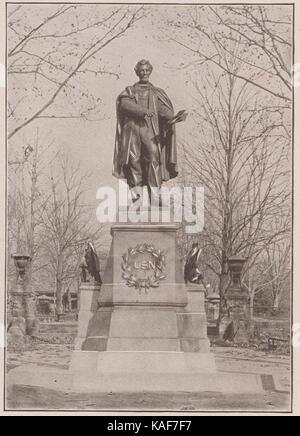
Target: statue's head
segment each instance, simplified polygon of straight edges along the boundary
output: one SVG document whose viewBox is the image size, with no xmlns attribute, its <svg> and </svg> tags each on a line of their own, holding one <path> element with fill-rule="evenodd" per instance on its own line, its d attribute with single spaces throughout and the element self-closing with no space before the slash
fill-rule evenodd
<svg viewBox="0 0 300 436">
<path fill-rule="evenodd" d="M 139 78 L 141 83 L 147 83 L 152 72 L 153 68 L 151 64 L 148 60 L 142 59 L 144 60 L 140 60 L 136 65 L 134 69 L 136 73 Z"/>
</svg>

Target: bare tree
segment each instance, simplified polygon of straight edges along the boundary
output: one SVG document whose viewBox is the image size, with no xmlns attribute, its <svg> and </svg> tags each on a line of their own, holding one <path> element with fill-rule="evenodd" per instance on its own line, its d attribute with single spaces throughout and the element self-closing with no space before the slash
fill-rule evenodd
<svg viewBox="0 0 300 436">
<path fill-rule="evenodd" d="M 278 209 L 277 218 L 275 221 L 275 226 L 270 224 L 270 235 L 276 235 L 267 243 L 259 244 L 248 249 L 248 260 L 245 266 L 243 274 L 243 285 L 248 289 L 250 300 L 250 308 L 251 318 L 253 318 L 255 301 L 259 294 L 271 291 L 272 295 L 273 303 L 272 307 L 274 312 L 278 310 L 281 297 L 284 290 L 284 286 L 289 286 L 289 276 L 291 272 L 290 258 L 291 252 L 290 227 L 290 217 L 287 210 L 284 210 L 282 214 Z"/>
<path fill-rule="evenodd" d="M 40 211 L 47 200 L 42 189 L 43 180 L 47 168 L 55 152 L 52 148 L 52 143 L 42 143 L 38 128 L 33 139 L 24 145 L 22 155 L 24 156 L 22 160 L 13 159 L 8 161 L 8 226 L 9 254 L 13 252 L 24 252 L 30 255 L 32 259 L 30 271 L 33 289 L 35 286 L 36 274 L 43 268 L 39 254 L 43 237 L 42 226 L 43 221 L 40 215 Z M 14 268 L 10 268 L 11 273 L 14 277 Z"/>
<path fill-rule="evenodd" d="M 188 63 L 197 67 L 206 63 L 224 73 L 231 74 L 266 94 L 277 99 L 282 102 L 283 107 L 289 107 L 292 100 L 292 71 L 291 67 L 292 51 L 292 6 L 286 5 L 276 7 L 265 5 L 225 5 L 221 6 L 200 6 L 191 7 L 184 20 L 169 23 L 175 30 L 170 37 L 171 40 L 191 53 L 193 60 Z M 233 58 L 237 59 L 242 68 L 235 72 L 226 61 Z"/>
<path fill-rule="evenodd" d="M 109 69 L 104 59 L 105 48 L 121 37 L 135 25 L 144 15 L 143 7 L 129 6 L 113 6 L 91 5 L 61 4 L 59 5 L 22 5 L 17 8 L 11 4 L 8 8 L 8 76 L 9 95 L 8 108 L 8 139 L 12 137 L 34 121 L 43 118 L 79 118 L 90 119 L 93 113 L 98 111 L 101 103 L 101 98 L 90 91 L 85 85 L 84 75 L 88 74 L 98 78 L 105 74 L 117 74 Z"/>
<path fill-rule="evenodd" d="M 204 78 L 200 77 L 195 83 L 195 106 L 194 121 L 197 128 L 187 141 L 183 143 L 186 164 L 190 171 L 191 180 L 205 187 L 205 231 L 200 235 L 205 253 L 204 263 L 219 279 L 220 295 L 224 295 L 228 282 L 228 257 L 240 255 L 248 259 L 248 264 L 253 266 L 251 262 L 272 243 L 288 237 L 289 233 L 288 221 L 284 226 L 273 227 L 277 215 L 288 214 L 289 204 L 289 142 L 285 134 L 281 119 L 276 113 L 266 116 L 267 110 L 258 94 L 254 93 L 247 82 L 243 82 L 233 74 L 224 74 L 218 75 L 208 69 Z M 237 72 L 240 66 L 233 57 L 231 68 Z"/>
<path fill-rule="evenodd" d="M 290 284 L 289 282 L 291 273 L 291 246 L 290 241 L 283 241 L 283 243 L 279 244 L 274 243 L 267 248 L 267 253 L 269 277 L 269 285 L 272 291 L 273 301 L 273 311 L 277 312 L 280 307 L 281 298 L 287 286 L 289 290 Z"/>
<path fill-rule="evenodd" d="M 193 132 L 181 139 L 185 156 L 185 177 L 190 178 L 188 183 L 202 184 L 205 188 L 205 230 L 199 237 L 204 249 L 203 266 L 219 279 L 220 292 L 223 297 L 228 283 L 228 257 L 238 255 L 247 258 L 245 271 L 247 278 L 259 272 L 262 261 L 271 270 L 267 252 L 274 244 L 281 247 L 285 244 L 289 245 L 290 231 L 290 184 L 289 173 L 290 163 L 292 80 L 291 71 L 292 47 L 292 9 L 288 6 L 281 6 L 275 9 L 271 6 L 243 5 L 191 6 L 177 16 L 172 17 L 162 29 L 165 41 L 176 45 L 182 56 L 182 63 L 175 68 L 186 70 L 190 81 L 194 83 L 194 95 L 195 103 Z M 266 284 L 269 280 L 262 276 L 255 279 L 258 284 Z M 253 300 L 255 291 L 251 287 L 249 294 Z"/>
<path fill-rule="evenodd" d="M 282 240 L 276 241 L 269 244 L 261 254 L 260 258 L 256 259 L 254 267 L 247 269 L 244 276 L 244 285 L 248 288 L 250 297 L 251 305 L 250 305 L 252 317 L 254 313 L 254 302 L 259 294 L 269 291 L 272 297 L 272 312 L 278 312 L 280 308 L 280 304 L 283 293 L 289 290 L 290 285 L 289 281 L 291 272 L 290 256 L 291 252 L 290 242 L 287 238 Z"/>
<path fill-rule="evenodd" d="M 50 276 L 55 278 L 56 302 L 56 309 L 59 316 L 62 312 L 62 296 L 64 287 L 72 281 L 76 281 L 78 276 L 79 266 L 84 250 L 84 245 L 89 239 L 94 240 L 98 238 L 102 227 L 91 220 L 91 208 L 84 201 L 85 184 L 88 179 L 88 175 L 82 176 L 80 172 L 80 165 L 75 166 L 65 157 L 60 155 L 59 160 L 52 169 L 52 174 L 48 179 L 48 186 L 50 194 L 47 202 L 44 206 L 41 211 L 43 218 L 43 228 L 45 235 L 43 246 L 43 256 L 48 262 L 47 270 Z"/>
<path fill-rule="evenodd" d="M 43 144 L 37 129 L 34 141 L 30 143 L 31 151 L 25 162 L 10 165 L 8 197 L 8 232 L 9 236 L 8 253 L 9 257 L 8 270 L 8 279 L 11 287 L 15 276 L 15 268 L 9 255 L 18 252 L 26 252 L 31 256 L 30 281 L 32 290 L 52 291 L 54 287 L 56 293 L 57 311 L 61 313 L 62 305 L 61 299 L 64 286 L 69 286 L 77 281 L 79 272 L 79 264 L 83 254 L 85 242 L 90 239 L 100 246 L 98 238 L 102 227 L 97 225 L 95 220 L 91 219 L 92 210 L 90 206 L 85 204 L 84 197 L 88 175 L 81 176 L 79 164 L 75 168 L 68 159 L 60 155 L 51 144 Z"/>
</svg>

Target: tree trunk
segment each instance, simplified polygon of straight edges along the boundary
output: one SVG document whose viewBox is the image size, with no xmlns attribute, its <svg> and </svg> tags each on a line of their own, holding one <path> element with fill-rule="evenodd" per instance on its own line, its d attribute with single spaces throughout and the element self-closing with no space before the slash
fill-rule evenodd
<svg viewBox="0 0 300 436">
<path fill-rule="evenodd" d="M 63 311 L 62 297 L 63 291 L 63 282 L 62 278 L 63 266 L 63 256 L 61 253 L 58 257 L 57 269 L 56 278 L 56 313 L 59 321 L 59 317 L 62 315 Z"/>
<path fill-rule="evenodd" d="M 219 277 L 220 280 L 219 285 L 220 300 L 219 315 L 218 326 L 219 324 L 219 331 L 221 335 L 225 332 L 222 331 L 225 329 L 227 320 L 227 307 L 226 303 L 225 294 L 228 283 L 227 262 L 225 261 L 225 257 L 224 255 L 223 260 L 221 267 L 221 273 Z"/>
<path fill-rule="evenodd" d="M 220 275 L 220 282 L 219 286 L 220 296 L 220 302 L 222 311 L 223 311 L 225 304 L 226 300 L 225 298 L 225 294 L 227 286 L 228 279 L 227 274 L 224 269 L 224 267 L 222 267 L 222 272 Z"/>
<path fill-rule="evenodd" d="M 60 279 L 57 279 L 56 282 L 56 313 L 59 321 L 59 318 L 62 314 L 63 312 L 62 299 L 62 283 Z"/>
<path fill-rule="evenodd" d="M 254 292 L 250 289 L 249 288 L 250 300 L 250 321 L 252 322 L 254 318 L 254 300 L 255 296 Z"/>
<path fill-rule="evenodd" d="M 273 310 L 274 312 L 278 312 L 280 305 L 281 296 L 281 292 L 277 292 L 274 297 L 273 304 Z"/>
<path fill-rule="evenodd" d="M 249 292 L 249 312 L 248 309 L 246 315 L 245 313 L 246 319 L 246 327 L 249 339 L 254 339 L 255 333 L 255 328 L 254 313 L 254 309 L 255 291 L 251 287 L 249 283 L 248 294 Z"/>
</svg>

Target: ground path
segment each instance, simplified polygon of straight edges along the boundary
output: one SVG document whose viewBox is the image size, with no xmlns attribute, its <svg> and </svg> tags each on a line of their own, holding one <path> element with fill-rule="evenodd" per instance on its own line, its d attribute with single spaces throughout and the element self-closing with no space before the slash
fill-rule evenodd
<svg viewBox="0 0 300 436">
<path fill-rule="evenodd" d="M 241 395 L 228 395 L 205 392 L 201 393 L 180 393 L 173 395 L 166 393 L 147 393 L 135 394 L 131 393 L 117 394 L 83 394 L 52 391 L 48 389 L 30 387 L 25 385 L 16 387 L 7 391 L 7 409 L 27 409 L 104 410 L 158 410 L 195 411 L 200 410 L 213 411 L 217 410 L 281 411 L 289 410 L 290 372 L 290 358 L 286 356 L 279 356 L 255 350 L 233 348 L 229 347 L 214 347 L 213 351 L 216 357 L 218 371 L 264 374 L 272 374 L 276 381 L 276 386 L 266 384 L 266 390 L 263 394 Z M 53 345 L 49 344 L 37 344 L 35 350 L 21 353 L 7 353 L 7 371 L 23 365 L 32 364 L 52 368 L 67 369 L 69 364 L 73 346 L 64 344 Z"/>
</svg>

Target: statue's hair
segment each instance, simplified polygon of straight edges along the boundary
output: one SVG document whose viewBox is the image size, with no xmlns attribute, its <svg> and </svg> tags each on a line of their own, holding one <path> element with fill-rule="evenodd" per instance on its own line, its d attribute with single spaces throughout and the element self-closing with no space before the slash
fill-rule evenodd
<svg viewBox="0 0 300 436">
<path fill-rule="evenodd" d="M 149 66 L 151 70 L 152 73 L 153 67 L 149 61 L 145 59 L 143 59 L 139 61 L 136 65 L 134 69 L 134 71 L 135 71 L 137 75 L 138 73 L 138 72 L 141 66 L 148 65 L 149 65 Z"/>
</svg>

